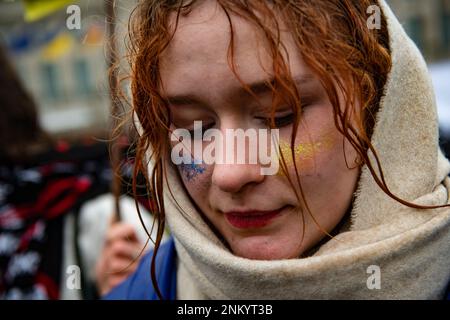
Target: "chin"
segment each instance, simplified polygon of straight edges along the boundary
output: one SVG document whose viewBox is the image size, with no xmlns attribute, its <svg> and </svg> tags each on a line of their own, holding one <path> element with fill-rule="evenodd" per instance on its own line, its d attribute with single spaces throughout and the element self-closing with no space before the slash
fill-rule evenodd
<svg viewBox="0 0 450 320">
<path fill-rule="evenodd" d="M 231 249 L 235 255 L 244 258 L 255 260 L 281 260 L 299 257 L 301 254 L 301 250 L 297 246 L 287 245 L 284 243 L 278 243 L 270 239 L 270 237 L 259 237 L 255 236 L 242 239 L 236 239 L 235 242 L 230 244 Z"/>
</svg>

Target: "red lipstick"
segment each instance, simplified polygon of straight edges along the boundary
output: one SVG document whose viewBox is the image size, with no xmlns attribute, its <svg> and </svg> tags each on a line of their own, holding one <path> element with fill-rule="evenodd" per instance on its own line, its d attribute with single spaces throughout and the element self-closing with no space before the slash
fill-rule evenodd
<svg viewBox="0 0 450 320">
<path fill-rule="evenodd" d="M 226 218 L 231 225 L 237 228 L 244 229 L 255 228 L 259 228 L 263 227 L 267 225 L 275 218 L 280 214 L 283 209 L 284 208 L 280 208 L 280 209 L 272 211 L 258 211 L 254 210 L 250 211 L 236 211 L 226 212 L 225 215 Z"/>
</svg>

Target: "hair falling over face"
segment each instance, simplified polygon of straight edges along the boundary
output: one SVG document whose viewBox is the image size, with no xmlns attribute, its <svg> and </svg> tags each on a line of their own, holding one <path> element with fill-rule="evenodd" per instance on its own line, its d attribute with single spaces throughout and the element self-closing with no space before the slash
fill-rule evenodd
<svg viewBox="0 0 450 320">
<path fill-rule="evenodd" d="M 387 27 L 384 17 L 380 29 L 368 29 L 366 8 L 378 4 L 376 0 L 273 0 L 269 1 L 251 0 L 216 0 L 219 7 L 228 17 L 230 40 L 227 55 L 230 68 L 246 90 L 253 94 L 240 78 L 234 60 L 235 45 L 232 16 L 238 16 L 249 22 L 264 35 L 273 62 L 271 71 L 274 81 L 272 88 L 274 94 L 271 127 L 275 126 L 273 116 L 281 103 L 290 105 L 295 118 L 291 142 L 286 144 L 291 154 L 283 153 L 281 168 L 286 168 L 286 160 L 295 159 L 296 153 L 294 141 L 302 114 L 302 103 L 299 92 L 293 80 L 284 54 L 286 50 L 281 40 L 279 20 L 288 28 L 303 59 L 319 79 L 327 94 L 333 108 L 335 126 L 357 152 L 360 165 L 367 165 L 379 187 L 391 197 L 408 206 L 423 208 L 407 202 L 392 194 L 385 182 L 381 165 L 370 141 L 384 86 L 391 68 L 391 60 Z M 150 198 L 154 205 L 153 213 L 158 229 L 151 266 L 151 278 L 158 296 L 163 298 L 156 282 L 155 259 L 164 232 L 165 218 L 163 195 L 163 185 L 165 177 L 165 166 L 169 151 L 170 115 L 161 91 L 160 58 L 174 36 L 180 19 L 202 4 L 203 0 L 145 0 L 139 2 L 129 20 L 128 58 L 131 68 L 129 77 L 131 88 L 130 114 L 138 119 L 141 127 L 137 136 L 134 178 L 141 174 L 145 177 Z M 295 182 L 300 188 L 299 198 L 304 198 L 296 167 L 297 181 L 288 180 L 293 188 Z M 339 105 L 338 90 L 343 93 L 345 105 Z M 368 149 L 375 155 L 375 163 L 371 163 L 368 157 Z M 148 174 L 148 161 L 153 163 L 153 170 Z M 151 149 L 150 159 L 146 156 Z M 137 190 L 135 181 L 132 189 Z M 125 99 L 122 93 L 120 99 Z"/>
</svg>

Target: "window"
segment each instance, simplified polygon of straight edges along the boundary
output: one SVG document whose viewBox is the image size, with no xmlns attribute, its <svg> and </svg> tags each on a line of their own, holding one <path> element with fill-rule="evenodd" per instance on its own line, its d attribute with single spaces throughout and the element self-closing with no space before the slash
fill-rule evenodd
<svg viewBox="0 0 450 320">
<path fill-rule="evenodd" d="M 423 19 L 418 16 L 410 18 L 406 23 L 405 26 L 406 31 L 411 38 L 416 44 L 422 52 L 425 48 L 424 37 L 424 26 Z"/>
<path fill-rule="evenodd" d="M 46 98 L 53 101 L 61 99 L 62 97 L 60 85 L 59 72 L 58 68 L 55 64 L 49 63 L 45 63 L 41 65 L 42 82 L 44 89 L 44 94 Z"/>
<path fill-rule="evenodd" d="M 443 16 L 442 25 L 443 31 L 442 29 L 443 39 L 443 47 L 448 50 L 450 50 L 450 8 L 447 8 L 447 10 L 443 10 Z"/>
<path fill-rule="evenodd" d="M 93 87 L 91 81 L 89 69 L 87 61 L 84 59 L 79 59 L 75 61 L 74 65 L 75 73 L 75 77 L 77 89 L 76 90 L 77 94 L 79 94 L 83 96 L 87 96 L 93 93 Z"/>
</svg>

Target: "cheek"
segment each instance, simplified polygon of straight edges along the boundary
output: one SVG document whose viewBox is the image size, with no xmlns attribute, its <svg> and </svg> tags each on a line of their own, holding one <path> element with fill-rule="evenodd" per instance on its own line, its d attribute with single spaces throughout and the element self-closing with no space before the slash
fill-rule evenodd
<svg viewBox="0 0 450 320">
<path fill-rule="evenodd" d="M 285 176 L 285 172 L 281 169 L 283 165 L 282 161 L 285 161 L 287 171 L 290 176 L 295 175 L 295 167 L 296 167 L 300 175 L 313 175 L 321 171 L 321 167 L 326 166 L 331 159 L 335 159 L 339 154 L 337 146 L 337 142 L 335 137 L 335 133 L 331 132 L 325 132 L 312 139 L 304 140 L 294 145 L 293 149 L 291 148 L 291 144 L 285 140 L 281 140 L 280 145 L 280 149 L 283 160 L 280 156 L 280 169 L 277 175 Z"/>
<path fill-rule="evenodd" d="M 208 190 L 211 184 L 212 167 L 205 164 L 197 164 L 194 163 L 190 164 L 182 164 L 177 166 L 184 185 L 189 193 L 197 204 L 204 197 L 205 193 L 204 192 Z"/>
<path fill-rule="evenodd" d="M 200 179 L 204 174 L 206 170 L 206 166 L 205 166 L 201 164 L 192 163 L 190 164 L 182 164 L 178 165 L 178 168 L 181 175 L 183 179 L 183 181 L 190 183 Z"/>
</svg>

